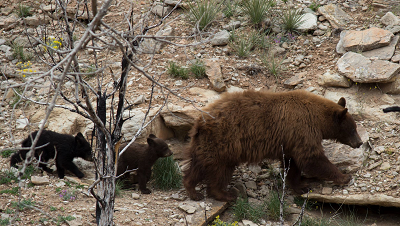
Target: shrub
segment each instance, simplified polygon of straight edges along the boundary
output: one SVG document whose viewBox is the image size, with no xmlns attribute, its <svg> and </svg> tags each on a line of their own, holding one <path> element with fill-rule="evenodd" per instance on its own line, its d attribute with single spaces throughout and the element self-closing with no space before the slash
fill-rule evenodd
<svg viewBox="0 0 400 226">
<path fill-rule="evenodd" d="M 30 199 L 24 199 L 19 202 L 11 202 L 11 206 L 14 208 L 19 208 L 17 209 L 21 211 L 29 207 L 34 206 L 35 206 L 35 202 L 34 202 Z"/>
<path fill-rule="evenodd" d="M 263 64 L 267 67 L 268 71 L 277 78 L 280 74 L 282 69 L 282 63 L 284 58 L 279 62 L 278 63 L 278 59 L 272 54 L 268 56 L 264 56 L 262 59 Z"/>
<path fill-rule="evenodd" d="M 188 16 L 190 21 L 195 24 L 196 27 L 201 31 L 208 27 L 215 19 L 221 7 L 221 4 L 214 0 L 195 0 L 194 2 L 190 1 L 187 2 L 189 7 Z"/>
<path fill-rule="evenodd" d="M 229 45 L 238 56 L 244 58 L 242 57 L 247 57 L 250 53 L 254 46 L 253 39 L 244 35 L 237 35 L 236 33 L 232 33 L 234 34 L 231 36 L 231 40 L 229 44 Z"/>
<path fill-rule="evenodd" d="M 237 5 L 235 1 L 233 0 L 228 0 L 226 1 L 225 2 L 225 6 L 223 10 L 223 14 L 224 14 L 226 18 L 229 18 L 233 16 L 235 12 Z"/>
<path fill-rule="evenodd" d="M 4 150 L 1 152 L 1 157 L 4 158 L 9 158 L 12 154 L 16 152 L 16 150 L 8 149 Z"/>
<path fill-rule="evenodd" d="M 303 22 L 302 20 L 304 15 L 302 14 L 300 8 L 299 10 L 293 9 L 287 9 L 282 12 L 282 17 L 283 27 L 285 31 L 291 32 L 295 31 Z"/>
<path fill-rule="evenodd" d="M 174 77 L 177 77 L 183 79 L 187 79 L 189 78 L 189 74 L 187 69 L 179 66 L 174 62 L 170 62 L 169 64 L 168 73 Z"/>
<path fill-rule="evenodd" d="M 70 191 L 66 189 L 65 189 L 60 192 L 59 197 L 63 199 L 65 201 L 75 201 L 77 197 L 77 190 L 74 190 Z"/>
<path fill-rule="evenodd" d="M 242 221 L 243 219 L 247 219 L 254 222 L 259 222 L 264 215 L 265 217 L 266 203 L 263 203 L 259 205 L 253 206 L 245 199 L 239 197 L 236 201 L 232 208 L 237 221 Z"/>
<path fill-rule="evenodd" d="M 156 187 L 163 190 L 176 189 L 181 187 L 182 176 L 178 165 L 173 158 L 173 156 L 163 158 L 159 158 L 153 166 L 153 176 L 155 187 Z"/>
<path fill-rule="evenodd" d="M 197 61 L 192 64 L 189 69 L 192 75 L 196 78 L 200 79 L 206 77 L 206 69 L 203 63 L 202 62 L 197 60 Z"/>
<path fill-rule="evenodd" d="M 269 219 L 274 220 L 276 221 L 280 219 L 280 211 L 281 203 L 279 198 L 280 198 L 279 194 L 275 191 L 271 191 L 268 198 L 266 202 L 267 210 L 267 214 L 269 218 Z M 287 214 L 287 205 L 285 201 L 283 204 L 283 216 L 286 216 Z"/>
<path fill-rule="evenodd" d="M 273 4 L 272 1 L 268 0 L 243 0 L 242 3 L 242 8 L 244 13 L 250 17 L 251 22 L 255 25 L 260 25 L 263 21 L 265 18 L 270 9 L 272 4 Z"/>
<path fill-rule="evenodd" d="M 13 57 L 20 60 L 20 61 L 25 62 L 26 62 L 32 59 L 34 57 L 30 54 L 26 54 L 25 51 L 24 46 L 17 42 L 13 42 L 11 46 L 13 53 Z"/>
<path fill-rule="evenodd" d="M 32 15 L 31 10 L 32 9 L 28 6 L 21 4 L 20 3 L 17 9 L 17 15 L 21 18 L 28 17 Z"/>
</svg>

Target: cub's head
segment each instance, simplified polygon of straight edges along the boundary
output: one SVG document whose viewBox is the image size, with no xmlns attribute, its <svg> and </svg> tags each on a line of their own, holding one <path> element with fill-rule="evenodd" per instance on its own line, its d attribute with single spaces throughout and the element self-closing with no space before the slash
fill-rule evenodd
<svg viewBox="0 0 400 226">
<path fill-rule="evenodd" d="M 167 143 L 163 140 L 159 138 L 152 134 L 151 133 L 147 139 L 147 142 L 150 148 L 156 151 L 158 157 L 167 157 L 172 155 L 172 151 L 169 148 Z"/>
<path fill-rule="evenodd" d="M 337 104 L 341 106 L 339 109 L 335 110 L 334 115 L 335 120 L 334 120 L 337 124 L 337 131 L 335 131 L 336 140 L 344 144 L 351 146 L 352 148 L 356 148 L 360 147 L 363 143 L 357 131 L 357 126 L 354 120 L 350 114 L 347 108 L 345 108 L 346 102 L 345 98 L 341 97 Z"/>
<path fill-rule="evenodd" d="M 80 157 L 88 161 L 93 161 L 92 156 L 92 150 L 90 145 L 81 133 L 79 132 L 75 137 L 75 147 L 76 153 L 79 155 L 76 157 Z"/>
</svg>

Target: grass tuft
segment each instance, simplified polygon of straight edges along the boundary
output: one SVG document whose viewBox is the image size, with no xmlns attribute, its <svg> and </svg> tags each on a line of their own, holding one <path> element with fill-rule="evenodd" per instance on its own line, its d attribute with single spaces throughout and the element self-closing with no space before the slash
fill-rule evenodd
<svg viewBox="0 0 400 226">
<path fill-rule="evenodd" d="M 18 6 L 16 12 L 17 10 L 17 15 L 21 18 L 23 18 L 28 17 L 32 15 L 31 10 L 32 9 L 28 6 L 22 4 L 18 4 L 20 5 Z"/>
<path fill-rule="evenodd" d="M 237 221 L 241 221 L 245 219 L 255 222 L 255 223 L 260 222 L 261 219 L 266 216 L 266 208 L 265 203 L 259 205 L 253 206 L 247 200 L 240 197 L 236 200 L 236 201 L 234 205 L 232 207 L 235 217 Z"/>
<path fill-rule="evenodd" d="M 198 26 L 198 30 L 202 31 L 208 27 L 215 19 L 221 7 L 221 4 L 214 0 L 196 0 L 194 1 L 189 1 L 187 2 L 189 7 L 188 13 L 188 17 L 191 22 L 195 24 L 196 28 Z"/>
<path fill-rule="evenodd" d="M 189 74 L 187 68 L 182 67 L 178 66 L 175 62 L 170 62 L 169 65 L 168 69 L 168 73 L 172 76 L 176 78 L 187 79 L 189 78 Z"/>
<path fill-rule="evenodd" d="M 282 12 L 282 15 L 283 29 L 287 31 L 288 32 L 292 32 L 298 29 L 299 26 L 303 23 L 302 19 L 303 19 L 304 14 L 302 14 L 301 10 L 291 9 L 287 9 Z"/>
<path fill-rule="evenodd" d="M 274 1 L 268 0 L 243 0 L 242 3 L 242 9 L 244 13 L 250 17 L 250 21 L 255 25 L 261 25 L 269 11 Z"/>
<path fill-rule="evenodd" d="M 158 159 L 154 165 L 153 166 L 153 176 L 155 187 L 156 187 L 163 190 L 176 189 L 181 187 L 182 181 L 182 177 L 179 166 L 178 165 L 173 158 L 173 155 L 168 157 Z"/>
</svg>

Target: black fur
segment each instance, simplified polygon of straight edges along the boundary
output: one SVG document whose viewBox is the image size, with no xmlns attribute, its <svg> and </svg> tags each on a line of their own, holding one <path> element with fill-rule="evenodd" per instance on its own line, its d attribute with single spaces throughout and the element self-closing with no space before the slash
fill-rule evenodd
<svg viewBox="0 0 400 226">
<path fill-rule="evenodd" d="M 400 111 L 400 107 L 398 106 L 394 106 L 392 107 L 388 107 L 384 109 L 383 110 L 384 113 L 391 112 L 396 112 Z"/>
<path fill-rule="evenodd" d="M 37 143 L 36 147 L 38 147 L 49 143 L 48 145 L 39 149 L 35 150 L 35 158 L 41 160 L 39 166 L 45 171 L 50 173 L 53 171 L 48 168 L 46 163 L 51 159 L 55 158 L 56 165 L 59 178 L 64 178 L 66 169 L 74 173 L 79 179 L 85 176 L 72 161 L 76 156 L 92 162 L 91 148 L 90 144 L 86 140 L 80 132 L 75 136 L 65 134 L 61 134 L 44 129 Z M 18 150 L 20 151 L 11 156 L 10 163 L 11 166 L 16 167 L 16 164 L 22 161 L 26 158 L 26 155 L 29 150 Z M 21 144 L 22 147 L 31 147 L 33 139 L 35 138 L 38 131 L 35 131 L 28 136 Z"/>
<path fill-rule="evenodd" d="M 139 185 L 139 188 L 143 194 L 149 194 L 152 192 L 145 186 L 150 179 L 151 175 L 151 168 L 158 158 L 163 157 L 167 157 L 172 155 L 172 151 L 168 147 L 164 140 L 161 139 L 152 134 L 146 139 L 148 144 L 142 144 L 134 143 L 128 147 L 126 151 L 120 156 L 118 163 L 117 172 L 117 176 L 123 173 L 127 170 L 137 169 L 137 177 Z M 128 173 L 120 178 L 126 178 Z M 120 148 L 121 151 L 126 145 Z"/>
</svg>

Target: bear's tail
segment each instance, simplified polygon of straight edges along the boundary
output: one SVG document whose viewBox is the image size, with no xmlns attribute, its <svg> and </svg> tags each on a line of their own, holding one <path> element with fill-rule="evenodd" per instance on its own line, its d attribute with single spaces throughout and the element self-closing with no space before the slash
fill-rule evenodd
<svg viewBox="0 0 400 226">
<path fill-rule="evenodd" d="M 394 106 L 392 107 L 388 107 L 384 109 L 383 110 L 384 113 L 391 112 L 396 112 L 400 111 L 400 107 L 398 106 Z"/>
</svg>

